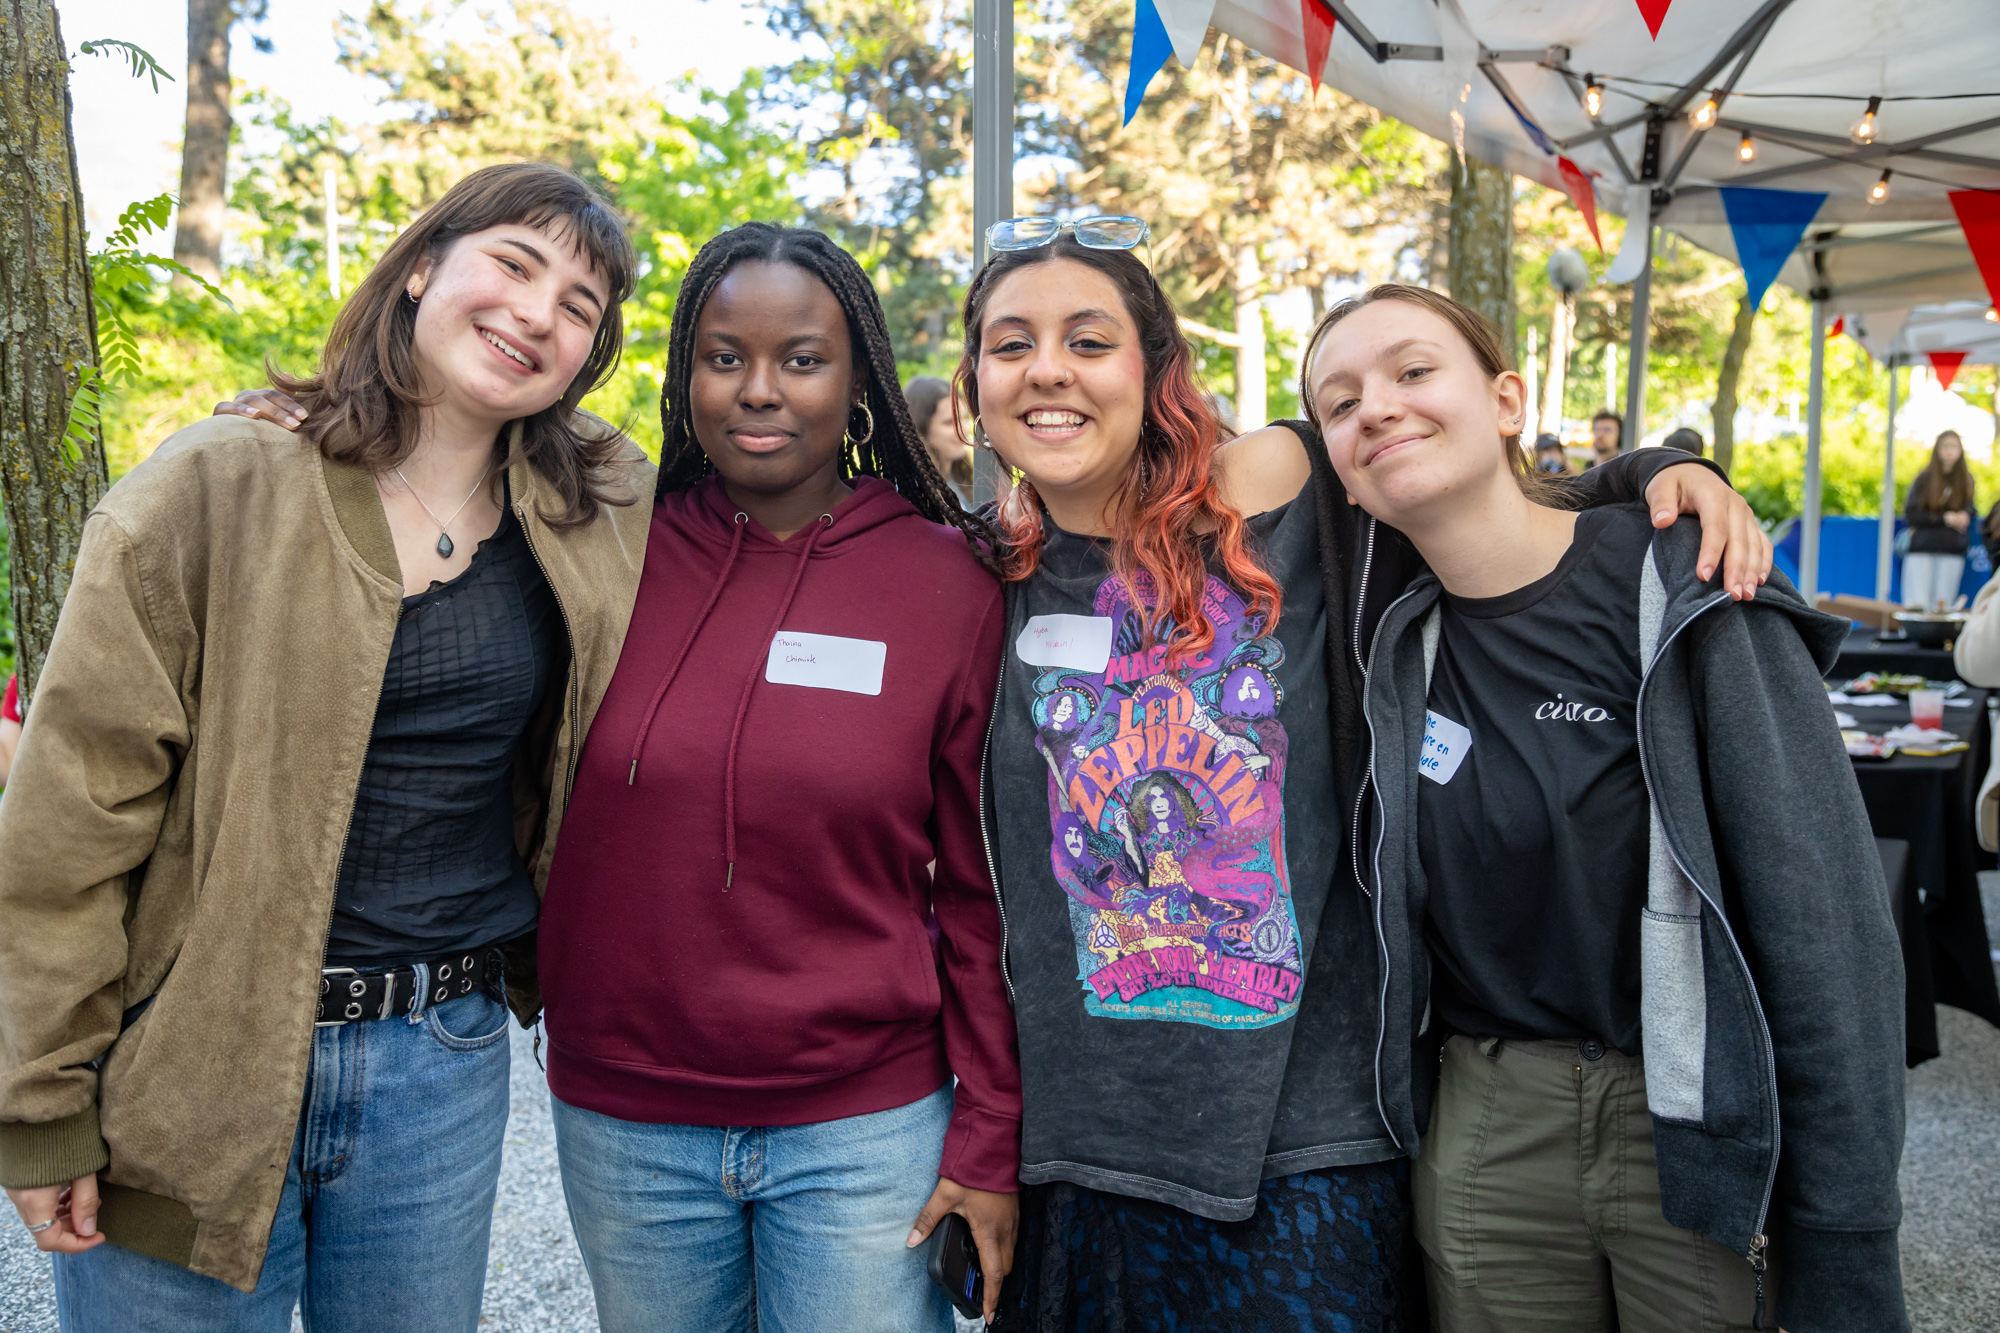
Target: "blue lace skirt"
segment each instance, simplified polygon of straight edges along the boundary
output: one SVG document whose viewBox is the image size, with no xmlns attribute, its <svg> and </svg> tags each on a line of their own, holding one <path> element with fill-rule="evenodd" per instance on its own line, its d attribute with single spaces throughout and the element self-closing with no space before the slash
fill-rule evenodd
<svg viewBox="0 0 2000 1333">
<path fill-rule="evenodd" d="M 1064 1184 L 1023 1187 L 1020 1246 L 994 1329 L 1017 1333 L 1420 1333 L 1429 1327 L 1421 1257 L 1413 1234 L 1409 1163 L 1398 1161 L 1310 1172 L 1263 1181 L 1254 1215 L 1240 1222 L 1218 1222 L 1165 1204 Z"/>
</svg>

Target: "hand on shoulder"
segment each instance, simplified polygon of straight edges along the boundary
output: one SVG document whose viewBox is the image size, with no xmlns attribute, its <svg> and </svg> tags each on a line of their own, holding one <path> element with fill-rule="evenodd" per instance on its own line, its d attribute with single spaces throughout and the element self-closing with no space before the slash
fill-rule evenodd
<svg viewBox="0 0 2000 1333">
<path fill-rule="evenodd" d="M 1286 426 L 1271 425 L 1247 433 L 1217 447 L 1212 470 L 1226 502 L 1247 518 L 1278 508 L 1297 497 L 1310 479 L 1310 463 L 1301 438 Z"/>
</svg>

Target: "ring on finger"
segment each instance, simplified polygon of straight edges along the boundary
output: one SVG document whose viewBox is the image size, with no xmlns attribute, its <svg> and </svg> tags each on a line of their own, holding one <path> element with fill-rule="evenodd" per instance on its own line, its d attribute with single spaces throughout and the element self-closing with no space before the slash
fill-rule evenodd
<svg viewBox="0 0 2000 1333">
<path fill-rule="evenodd" d="M 24 1223 L 29 1234 L 37 1236 L 54 1227 L 58 1221 L 55 1217 L 38 1223 Z"/>
</svg>

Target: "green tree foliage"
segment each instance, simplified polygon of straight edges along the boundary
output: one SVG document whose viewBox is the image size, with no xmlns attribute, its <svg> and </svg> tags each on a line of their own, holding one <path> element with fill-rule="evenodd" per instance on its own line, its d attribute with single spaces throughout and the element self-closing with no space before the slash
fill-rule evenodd
<svg viewBox="0 0 2000 1333">
<path fill-rule="evenodd" d="M 931 0 L 777 0 L 768 7 L 772 30 L 799 41 L 807 54 L 770 72 L 756 99 L 763 110 L 806 127 L 802 141 L 818 176 L 808 218 L 854 253 L 877 284 L 904 373 L 948 373 L 960 354 L 953 328 L 972 263 L 970 182 L 971 86 L 969 4 L 937 5 Z"/>
<path fill-rule="evenodd" d="M 324 174 L 335 170 L 343 268 L 349 289 L 405 224 L 464 174 L 494 162 L 531 159 L 559 161 L 589 178 L 628 216 L 643 263 L 639 287 L 626 310 L 628 343 L 619 373 L 589 404 L 652 448 L 658 443 L 657 396 L 672 305 L 688 260 L 709 234 L 751 218 L 794 221 L 805 154 L 789 137 L 754 122 L 757 75 L 729 94 L 645 88 L 629 70 L 609 29 L 542 0 L 521 0 L 486 17 L 483 38 L 462 42 L 437 35 L 443 10 L 378 3 L 340 27 L 341 62 L 379 85 L 385 117 L 364 126 L 302 119 L 276 94 L 253 91 L 239 101 L 238 161 L 231 170 L 231 243 L 222 289 L 231 306 L 167 285 L 158 261 L 120 266 L 115 284 L 99 287 L 106 327 L 132 330 L 133 364 L 102 409 L 112 473 L 125 472 L 165 437 L 242 389 L 263 384 L 266 362 L 295 371 L 311 367 L 338 306 L 326 283 Z"/>
<path fill-rule="evenodd" d="M 1242 334 L 1239 309 L 1288 288 L 1306 289 L 1317 312 L 1329 280 L 1386 278 L 1383 238 L 1416 235 L 1435 205 L 1442 147 L 1330 87 L 1314 94 L 1305 76 L 1214 33 L 1190 70 L 1173 60 L 1154 78 L 1132 123 L 1122 123 L 1132 16 L 1123 0 L 1067 0 L 1038 4 L 1022 63 L 1025 147 L 1056 165 L 1029 193 L 1041 207 L 1129 213 L 1152 223 L 1156 269 L 1187 315 Z M 1288 355 L 1263 357 L 1269 416 L 1296 412 L 1295 367 Z M 1231 382 L 1218 363 L 1228 353 L 1204 348 L 1214 383 Z"/>
</svg>

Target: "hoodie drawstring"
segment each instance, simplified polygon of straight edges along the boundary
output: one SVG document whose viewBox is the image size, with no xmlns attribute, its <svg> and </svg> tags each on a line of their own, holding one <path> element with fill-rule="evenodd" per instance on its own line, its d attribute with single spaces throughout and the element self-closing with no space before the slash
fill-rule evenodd
<svg viewBox="0 0 2000 1333">
<path fill-rule="evenodd" d="M 736 761 L 741 732 L 750 698 L 774 637 L 781 628 L 818 538 L 833 522 L 832 515 L 822 514 L 803 546 L 791 581 L 763 638 L 764 661 L 754 660 L 743 687 L 730 734 L 725 770 L 725 856 L 727 863 L 725 891 L 732 886 L 736 852 L 736 835 L 734 797 Z"/>
<path fill-rule="evenodd" d="M 651 699 L 632 746 L 628 776 L 628 786 L 636 785 L 636 773 L 644 745 L 665 694 L 671 685 L 706 620 L 719 599 L 741 547 L 748 520 L 748 514 L 740 511 L 734 516 L 732 541 L 723 565 L 701 610 Z"/>
</svg>

